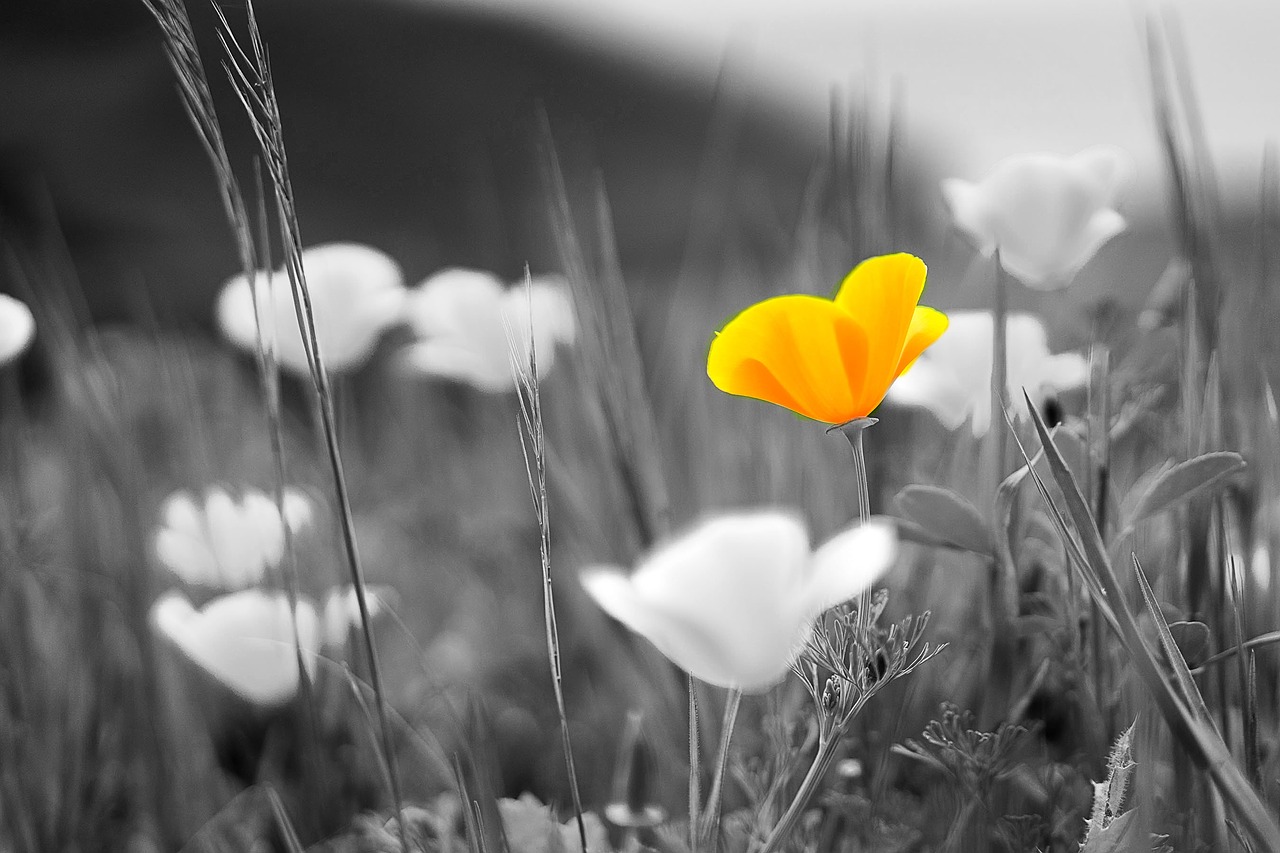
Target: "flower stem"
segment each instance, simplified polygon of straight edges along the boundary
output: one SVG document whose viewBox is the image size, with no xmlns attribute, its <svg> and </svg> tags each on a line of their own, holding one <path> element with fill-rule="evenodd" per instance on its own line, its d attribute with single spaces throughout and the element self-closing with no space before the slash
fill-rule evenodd
<svg viewBox="0 0 1280 853">
<path fill-rule="evenodd" d="M 701 769 L 700 762 L 700 741 L 695 678 L 689 674 L 687 679 L 688 695 L 689 749 L 689 776 L 688 797 L 689 819 L 689 845 L 690 853 L 698 853 L 699 832 L 700 778 Z"/>
<path fill-rule="evenodd" d="M 1008 380 L 1007 340 L 1008 308 L 1008 274 L 1003 265 L 998 247 L 995 253 L 995 278 L 993 308 L 993 345 L 992 354 L 990 431 L 993 443 L 993 492 L 1003 480 L 1008 468 L 1008 438 L 1005 425 L 1006 400 Z"/>
<path fill-rule="evenodd" d="M 724 777 L 727 769 L 731 740 L 743 694 L 740 689 L 734 688 L 729 690 L 721 726 L 720 741 L 712 784 L 707 801 L 702 835 L 713 843 L 713 848 L 718 834 Z"/>
<path fill-rule="evenodd" d="M 870 519 L 870 501 L 866 461 L 863 438 L 863 431 L 878 422 L 877 418 L 863 417 L 830 428 L 828 432 L 838 430 L 843 433 L 851 448 L 853 460 L 858 502 L 858 521 L 865 524 Z M 858 594 L 858 612 L 859 626 L 865 628 L 868 620 L 872 591 L 868 588 Z"/>
<path fill-rule="evenodd" d="M 778 850 L 790 834 L 801 817 L 835 759 L 842 732 L 841 728 L 836 728 L 825 738 L 821 739 L 814 760 L 789 806 L 768 835 L 759 853 L 773 853 Z"/>
</svg>

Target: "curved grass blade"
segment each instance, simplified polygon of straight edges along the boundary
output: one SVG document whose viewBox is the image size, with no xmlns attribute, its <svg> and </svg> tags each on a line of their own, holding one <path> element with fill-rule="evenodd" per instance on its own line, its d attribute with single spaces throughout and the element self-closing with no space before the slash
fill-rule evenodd
<svg viewBox="0 0 1280 853">
<path fill-rule="evenodd" d="M 1080 545 L 1110 604 L 1122 633 L 1122 639 L 1144 683 L 1177 740 L 1184 746 L 1195 763 L 1208 773 L 1219 791 L 1258 843 L 1258 849 L 1280 853 L 1280 826 L 1242 772 L 1215 728 L 1207 722 L 1208 712 L 1158 608 L 1141 572 L 1137 572 L 1147 606 L 1161 632 L 1161 642 L 1174 668 L 1180 689 L 1185 692 L 1189 682 L 1191 707 L 1178 697 L 1139 628 L 1134 614 L 1124 601 L 1122 589 L 1085 500 L 1029 396 L 1024 397 L 1051 471 L 1064 497 L 1068 514 L 1080 536 Z"/>
</svg>

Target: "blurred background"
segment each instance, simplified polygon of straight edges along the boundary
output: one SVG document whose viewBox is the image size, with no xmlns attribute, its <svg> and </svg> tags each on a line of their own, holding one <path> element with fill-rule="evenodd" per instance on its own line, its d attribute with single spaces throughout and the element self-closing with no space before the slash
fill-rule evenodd
<svg viewBox="0 0 1280 853">
<path fill-rule="evenodd" d="M 1004 156 L 1038 150 L 1068 154 L 1095 143 L 1114 143 L 1132 152 L 1138 168 L 1121 204 L 1133 231 L 1102 251 L 1070 298 L 1087 304 L 1109 296 L 1131 305 L 1142 300 L 1168 257 L 1167 180 L 1153 120 L 1143 21 L 1153 10 L 1176 16 L 1228 216 L 1245 220 L 1256 207 L 1264 144 L 1280 123 L 1280 73 L 1269 41 L 1280 26 L 1280 8 L 1263 0 L 1178 0 L 1158 5 L 1084 0 L 1026 3 L 1009 0 L 800 0 L 786 3 L 595 0 L 263 0 L 258 9 L 273 59 L 306 241 L 356 240 L 377 246 L 401 261 L 411 282 L 448 265 L 482 266 L 513 278 L 527 260 L 536 270 L 552 265 L 537 154 L 544 108 L 556 148 L 573 173 L 601 171 L 615 214 L 623 266 L 635 287 L 661 288 L 680 266 L 736 254 L 768 270 L 788 249 L 807 182 L 829 148 L 832 99 L 848 107 L 882 153 L 893 138 L 894 247 L 926 257 L 937 303 L 949 306 L 982 300 L 963 285 L 972 255 L 948 230 L 936 184 L 945 175 L 977 179 Z M 0 209 L 8 239 L 59 230 L 94 317 L 136 319 L 144 304 L 166 322 L 209 325 L 212 294 L 235 266 L 208 169 L 180 107 L 153 20 L 137 0 L 15 0 L 0 11 Z M 216 94 L 235 156 L 247 163 L 252 148 L 228 89 L 215 73 Z M 191 8 L 208 64 L 216 59 L 211 13 L 202 2 Z"/>
<path fill-rule="evenodd" d="M 1056 351 L 1111 344 L 1118 364 L 1132 341 L 1149 338 L 1147 360 L 1130 371 L 1172 387 L 1179 352 L 1172 329 L 1159 340 L 1133 332 L 1133 321 L 1173 257 L 1180 204 L 1173 203 L 1146 45 L 1150 15 L 1163 16 L 1162 41 L 1180 72 L 1172 82 L 1182 148 L 1223 275 L 1274 287 L 1266 270 L 1276 169 L 1263 167 L 1269 141 L 1280 131 L 1280 5 L 1265 0 L 1175 0 L 1155 7 L 1106 0 L 256 0 L 274 73 L 303 239 L 307 245 L 343 240 L 380 248 L 403 267 L 407 285 L 449 266 L 491 270 L 504 282 L 560 268 L 552 196 L 543 173 L 552 156 L 563 168 L 586 255 L 607 256 L 615 239 L 645 358 L 605 366 L 600 376 L 648 381 L 658 446 L 646 447 L 670 481 L 672 516 L 682 523 L 718 507 L 781 501 L 801 508 L 818 539 L 849 522 L 848 450 L 783 411 L 720 394 L 705 380 L 703 356 L 715 325 L 757 296 L 788 291 L 828 292 L 862 257 L 906 250 L 931 267 L 925 303 L 942 308 L 990 306 L 992 270 L 951 226 L 938 188 L 942 178 L 979 179 L 1004 158 L 1033 151 L 1067 154 L 1109 143 L 1128 150 L 1135 166 L 1117 204 L 1130 230 L 1105 245 L 1069 289 L 1047 293 L 1016 287 L 1010 307 L 1031 309 L 1046 319 Z M 21 367 L 63 355 L 63 408 L 12 443 L 17 461 L 0 475 L 30 482 L 36 540 L 53 544 L 29 561 L 48 577 L 69 581 L 47 595 L 51 616 L 29 620 L 63 661 L 17 668 L 49 692 L 49 707 L 103 695 L 103 725 L 84 724 L 84 743 L 121 731 L 121 745 L 105 751 L 128 767 L 103 821 L 83 820 L 86 838 L 102 824 L 146 835 L 170 792 L 155 769 L 168 761 L 143 724 L 171 712 L 132 688 L 149 670 L 118 650 L 148 647 L 147 607 L 170 577 L 156 569 L 150 534 L 160 505 L 174 489 L 268 487 L 276 450 L 268 441 L 250 362 L 216 340 L 213 302 L 224 282 L 239 270 L 206 156 L 180 104 L 158 27 L 141 0 L 7 0 L 0 4 L 0 285 L 43 309 L 38 339 Z M 338 383 L 338 417 L 357 527 L 370 578 L 398 592 L 404 623 L 381 625 L 393 703 L 421 730 L 502 758 L 494 792 L 566 802 L 549 685 L 543 656 L 537 528 L 529 509 L 512 395 L 487 395 L 444 381 L 408 381 L 387 358 Z M 601 366 L 566 356 L 565 377 L 547 383 L 568 699 L 590 809 L 607 798 L 621 721 L 641 707 L 657 742 L 661 800 L 680 809 L 685 753 L 683 681 L 586 601 L 572 573 L 586 564 L 631 565 L 652 533 L 602 416 L 607 390 L 624 387 L 596 379 Z M 986 687 L 966 592 L 984 584 L 982 563 L 949 554 L 933 588 L 933 550 L 919 548 L 889 581 L 896 607 L 938 610 L 932 636 L 954 644 L 957 664 L 867 723 L 868 753 L 922 729 L 943 698 L 963 702 Z M 885 510 L 900 486 L 933 481 L 976 495 L 977 446 L 922 416 L 902 419 L 872 438 L 872 505 Z M 200 700 L 178 692 L 174 801 L 190 801 L 157 838 L 186 839 L 236 788 L 219 776 L 221 788 L 195 779 L 215 758 L 186 762 Z M 213 7 L 188 3 L 236 171 L 251 197 L 255 146 L 234 94 L 221 73 Z M 286 380 L 285 442 L 291 478 L 316 495 L 331 494 L 328 467 L 318 450 L 302 384 Z M 373 759 L 361 777 L 350 773 L 346 731 L 332 752 L 352 790 L 333 795 L 351 808 L 317 809 L 313 837 L 336 830 L 358 809 L 385 805 Z M 1250 332 L 1268 325 L 1249 288 L 1225 289 L 1240 316 L 1222 326 L 1256 366 Z M 144 335 L 77 338 L 45 319 L 70 303 L 79 323 L 130 324 Z M 317 524 L 315 591 L 342 575 L 335 524 Z M 1134 430 L 1132 470 L 1112 470 L 1125 485 L 1156 460 L 1157 443 Z M 1169 438 L 1175 394 L 1160 397 L 1150 433 Z M 9 774 L 46 773 L 43 741 L 30 739 L 29 765 L 9 764 Z M 449 770 L 408 792 L 411 802 L 450 788 Z M 23 421 L 17 388 L 0 391 L 0 413 Z M 592 219 L 601 185 L 612 214 L 612 235 Z M 59 614 L 82 608 L 80 646 Z M 1067 688 L 1035 700 L 1058 710 Z M 54 721 L 48 742 L 73 744 Z M 244 4 L 223 5 L 238 25 Z"/>
</svg>

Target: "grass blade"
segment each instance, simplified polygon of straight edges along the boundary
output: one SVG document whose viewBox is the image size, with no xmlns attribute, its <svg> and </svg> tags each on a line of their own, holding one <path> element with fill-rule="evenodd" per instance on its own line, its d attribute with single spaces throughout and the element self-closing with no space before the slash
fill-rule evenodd
<svg viewBox="0 0 1280 853">
<path fill-rule="evenodd" d="M 1139 673 L 1173 733 L 1198 765 L 1208 772 L 1223 797 L 1227 800 L 1263 850 L 1280 852 L 1280 827 L 1243 774 L 1216 730 L 1207 722 L 1208 714 L 1198 690 L 1191 682 L 1193 710 L 1177 697 L 1141 633 L 1133 613 L 1125 603 L 1122 588 L 1112 567 L 1088 506 L 1063 458 L 1054 446 L 1048 430 L 1028 395 L 1024 394 L 1025 400 L 1054 478 L 1063 493 L 1068 513 L 1079 532 L 1083 551 L 1103 587 L 1123 634 L 1122 638 Z M 1180 687 L 1185 691 L 1190 675 L 1161 615 L 1139 569 L 1138 580 L 1144 587 L 1144 597 L 1161 633 L 1161 642 L 1174 665 Z"/>
<path fill-rule="evenodd" d="M 517 342 L 513 329 L 506 329 L 509 353 L 517 381 L 516 387 L 520 408 L 518 427 L 522 453 L 532 495 L 539 530 L 540 560 L 542 578 L 544 621 L 548 656 L 561 732 L 562 745 L 581 848 L 586 853 L 587 844 L 581 797 L 575 766 L 564 694 L 559 633 L 555 609 L 550 557 L 551 539 L 547 474 L 546 435 L 544 426 L 537 366 L 536 338 L 532 305 L 532 281 L 527 268 L 525 274 L 529 334 L 526 340 Z"/>
</svg>

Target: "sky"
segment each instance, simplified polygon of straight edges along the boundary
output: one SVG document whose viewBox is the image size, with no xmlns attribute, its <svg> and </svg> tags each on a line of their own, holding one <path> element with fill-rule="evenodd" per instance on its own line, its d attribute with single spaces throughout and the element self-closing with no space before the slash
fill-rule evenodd
<svg viewBox="0 0 1280 853">
<path fill-rule="evenodd" d="M 1068 154 L 1098 142 L 1118 145 L 1134 155 L 1134 195 L 1158 204 L 1164 191 L 1144 51 L 1143 21 L 1147 9 L 1172 11 L 1179 21 L 1218 174 L 1229 198 L 1254 198 L 1265 144 L 1280 140 L 1280 3 L 1273 0 L 1170 0 L 1159 5 L 1118 0 L 478 0 L 506 12 L 532 18 L 637 52 L 690 63 L 717 63 L 727 54 L 748 55 L 763 81 L 801 102 L 810 99 L 816 116 L 825 110 L 832 83 L 863 92 L 886 109 L 893 91 L 909 136 L 925 141 L 943 173 L 976 180 L 1005 156 L 1035 150 Z"/>
</svg>

